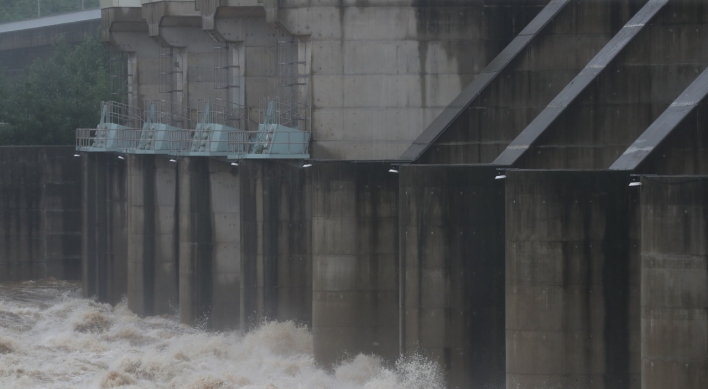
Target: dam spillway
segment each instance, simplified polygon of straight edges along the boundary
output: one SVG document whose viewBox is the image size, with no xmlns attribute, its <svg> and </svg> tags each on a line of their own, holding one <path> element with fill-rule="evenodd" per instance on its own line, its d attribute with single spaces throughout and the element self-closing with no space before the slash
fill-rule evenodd
<svg viewBox="0 0 708 389">
<path fill-rule="evenodd" d="M 91 128 L 76 132 L 80 159 L 70 147 L 62 152 L 68 170 L 81 171 L 81 177 L 61 176 L 80 192 L 81 218 L 83 291 L 113 305 L 127 295 L 127 307 L 140 316 L 165 315 L 178 308 L 181 322 L 217 331 L 254 329 L 265 320 L 293 320 L 311 329 L 315 361 L 328 369 L 349 355 L 375 354 L 392 363 L 399 355 L 419 352 L 442 366 L 449 388 L 704 388 L 708 383 L 708 318 L 703 192 L 706 170 L 705 116 L 708 8 L 698 0 L 361 2 L 197 1 L 105 2 L 102 12 L 104 42 L 125 53 L 125 87 L 119 96 L 127 107 L 146 107 L 146 101 L 165 101 L 159 122 L 175 128 L 165 150 L 149 154 L 134 151 L 147 130 L 134 124 L 115 139 L 121 146 L 115 150 L 100 149 L 104 135 Z M 34 197 L 5 195 L 2 200 L 7 270 L 28 266 L 8 253 L 23 253 L 29 242 L 40 242 L 51 231 L 33 228 L 56 203 L 49 192 L 36 191 Z M 196 139 L 202 99 L 244 105 L 249 112 L 240 136 Z M 303 142 L 266 133 L 262 98 L 277 98 L 308 109 L 278 112 L 290 129 L 311 135 L 306 154 L 291 151 Z M 77 278 L 76 248 L 66 244 L 50 257 L 33 248 L 27 256 L 37 263 L 64 263 L 39 274 L 8 270 L 11 280 L 50 275 Z M 46 149 L 32 149 L 21 156 L 8 148 L 0 150 L 15 164 L 44 170 Z M 247 143 L 253 152 L 192 155 L 184 148 L 185 140 L 237 149 Z M 10 173 L 1 176 L 3 187 L 22 193 L 25 181 Z M 67 218 L 49 225 L 77 236 L 76 224 Z M 264 152 L 275 143 L 285 146 L 285 156 Z M 35 175 L 40 182 L 56 183 L 55 174 Z"/>
</svg>

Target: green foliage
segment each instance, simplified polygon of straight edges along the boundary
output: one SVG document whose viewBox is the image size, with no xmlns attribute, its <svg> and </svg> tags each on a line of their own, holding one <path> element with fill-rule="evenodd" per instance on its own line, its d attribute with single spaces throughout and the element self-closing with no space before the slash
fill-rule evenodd
<svg viewBox="0 0 708 389">
<path fill-rule="evenodd" d="M 38 0 L 0 0 L 0 23 L 36 18 L 38 14 Z M 41 16 L 45 16 L 81 10 L 82 4 L 82 0 L 39 0 Z M 99 0 L 84 0 L 84 9 L 94 9 L 99 7 Z"/>
<path fill-rule="evenodd" d="M 48 59 L 37 60 L 28 69 L 25 76 L 16 80 L 0 80 L 0 141 L 0 145 L 21 145 L 74 144 L 75 128 L 94 128 L 100 120 L 100 100 L 110 100 L 109 53 L 98 37 L 86 37 L 80 45 L 73 47 L 65 43 L 57 46 L 54 54 Z"/>
</svg>

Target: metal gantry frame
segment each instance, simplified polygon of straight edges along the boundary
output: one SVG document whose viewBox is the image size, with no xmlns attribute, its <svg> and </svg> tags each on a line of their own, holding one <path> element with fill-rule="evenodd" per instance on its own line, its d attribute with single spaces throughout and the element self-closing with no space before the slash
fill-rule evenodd
<svg viewBox="0 0 708 389">
<path fill-rule="evenodd" d="M 126 131 L 125 152 L 141 154 L 167 154 L 186 146 L 182 141 L 181 133 L 185 131 L 189 132 L 193 128 L 197 115 L 195 109 L 163 100 L 144 100 L 145 109 L 144 113 L 145 117 L 143 127 L 139 130 L 130 130 Z"/>
<path fill-rule="evenodd" d="M 309 159 L 309 143 L 311 136 L 311 109 L 309 105 L 301 104 L 277 97 L 265 97 L 260 100 L 259 113 L 259 123 L 257 131 L 250 131 L 231 133 L 229 139 L 230 159 Z"/>
<path fill-rule="evenodd" d="M 95 129 L 77 129 L 76 134 L 76 151 L 104 152 L 117 151 L 122 151 L 130 145 L 129 136 L 132 131 L 139 131 L 143 126 L 143 119 L 141 110 L 139 108 L 130 106 L 126 104 L 114 101 L 101 102 L 101 118 L 99 123 Z"/>
</svg>

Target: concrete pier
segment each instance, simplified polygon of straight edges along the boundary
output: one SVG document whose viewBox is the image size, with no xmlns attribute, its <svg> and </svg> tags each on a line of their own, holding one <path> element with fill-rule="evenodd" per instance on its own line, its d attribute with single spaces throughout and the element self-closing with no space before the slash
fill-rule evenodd
<svg viewBox="0 0 708 389">
<path fill-rule="evenodd" d="M 384 163 L 318 162 L 312 168 L 312 181 L 313 321 L 314 350 L 316 360 L 325 365 L 331 365 L 346 356 L 353 356 L 359 353 L 376 354 L 393 361 L 399 356 L 398 338 L 399 305 L 398 276 L 398 174 L 388 173 L 390 165 Z"/>
<path fill-rule="evenodd" d="M 403 311 L 401 317 L 401 346 L 404 353 L 421 351 L 428 357 L 439 362 L 447 372 L 448 388 L 500 388 L 505 386 L 505 360 L 504 281 L 504 181 L 495 179 L 496 169 L 490 166 L 428 166 L 408 165 L 400 168 L 399 210 L 400 220 L 401 296 Z"/>
<path fill-rule="evenodd" d="M 507 388 L 639 388 L 638 349 L 639 321 L 634 313 L 638 304 L 638 286 L 631 275 L 638 267 L 632 261 L 629 242 L 631 213 L 628 174 L 620 172 L 577 171 L 508 171 L 506 181 L 506 310 Z"/>
<path fill-rule="evenodd" d="M 128 207 L 129 222 L 128 243 L 129 254 L 128 269 L 130 275 L 128 287 L 128 301 L 130 309 L 141 315 L 150 315 L 170 313 L 178 308 L 177 277 L 176 200 L 176 164 L 169 162 L 168 156 L 142 155 L 127 155 Z"/>
<path fill-rule="evenodd" d="M 211 328 L 221 330 L 238 328 L 243 322 L 241 298 L 242 290 L 241 261 L 241 232 L 240 183 L 238 170 L 224 160 L 191 158 L 189 163 L 194 164 L 196 169 L 204 168 L 202 164 L 206 164 L 207 171 L 198 171 L 206 177 L 188 179 L 195 184 L 201 182 L 206 187 L 199 189 L 192 185 L 190 203 L 184 204 L 180 203 L 180 207 L 189 206 L 193 213 L 189 220 L 194 223 L 196 215 L 196 223 L 188 227 L 192 232 L 197 234 L 199 246 L 197 251 L 203 263 L 196 268 L 207 270 L 208 253 L 211 253 L 211 317 Z M 211 243 L 207 236 L 211 232 Z M 184 221 L 184 216 L 180 222 Z"/>
<path fill-rule="evenodd" d="M 240 262 L 240 208 L 238 171 L 226 162 L 212 159 L 183 157 L 178 160 L 179 255 L 179 299 L 181 322 L 221 330 L 238 328 L 242 318 Z"/>
<path fill-rule="evenodd" d="M 257 324 L 264 319 L 277 320 L 293 320 L 298 323 L 310 326 L 312 321 L 312 291 L 311 198 L 309 169 L 302 168 L 302 164 L 283 162 L 261 161 L 242 161 L 238 169 L 241 181 L 241 207 L 242 267 L 246 327 Z"/>
<path fill-rule="evenodd" d="M 181 322 L 194 325 L 201 324 L 209 325 L 212 307 L 212 233 L 208 158 L 180 158 L 178 163 L 179 243 L 179 288 L 180 318 Z"/>
<path fill-rule="evenodd" d="M 84 297 L 96 296 L 99 301 L 108 302 L 113 304 L 118 303 L 127 292 L 128 274 L 128 229 L 126 175 L 126 161 L 117 159 L 115 155 L 104 153 L 89 153 L 82 156 L 83 194 L 82 262 L 83 288 Z"/>
<path fill-rule="evenodd" d="M 706 226 L 708 222 L 708 177 L 667 177 L 645 176 L 641 180 L 642 245 L 641 250 L 641 347 L 642 369 L 641 381 L 643 389 L 668 388 L 696 389 L 708 387 L 708 272 L 708 246 L 706 239 Z"/>
</svg>

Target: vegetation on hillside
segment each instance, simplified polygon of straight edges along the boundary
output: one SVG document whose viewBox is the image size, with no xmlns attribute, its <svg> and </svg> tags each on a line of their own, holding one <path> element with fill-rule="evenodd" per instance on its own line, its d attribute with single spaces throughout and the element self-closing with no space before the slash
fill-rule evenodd
<svg viewBox="0 0 708 389">
<path fill-rule="evenodd" d="M 38 2 L 41 13 L 41 16 L 48 16 L 63 13 L 82 10 L 82 0 L 38 0 L 9 0 L 0 0 L 0 23 L 35 18 L 38 16 Z M 84 9 L 99 8 L 99 0 L 83 0 Z"/>
<path fill-rule="evenodd" d="M 58 45 L 50 58 L 35 61 L 20 78 L 12 79 L 3 78 L 0 70 L 0 145 L 25 145 L 74 144 L 75 128 L 86 128 L 95 127 L 100 119 L 100 101 L 110 99 L 109 53 L 97 35 L 85 39 L 80 45 L 73 47 L 66 43 Z"/>
</svg>

